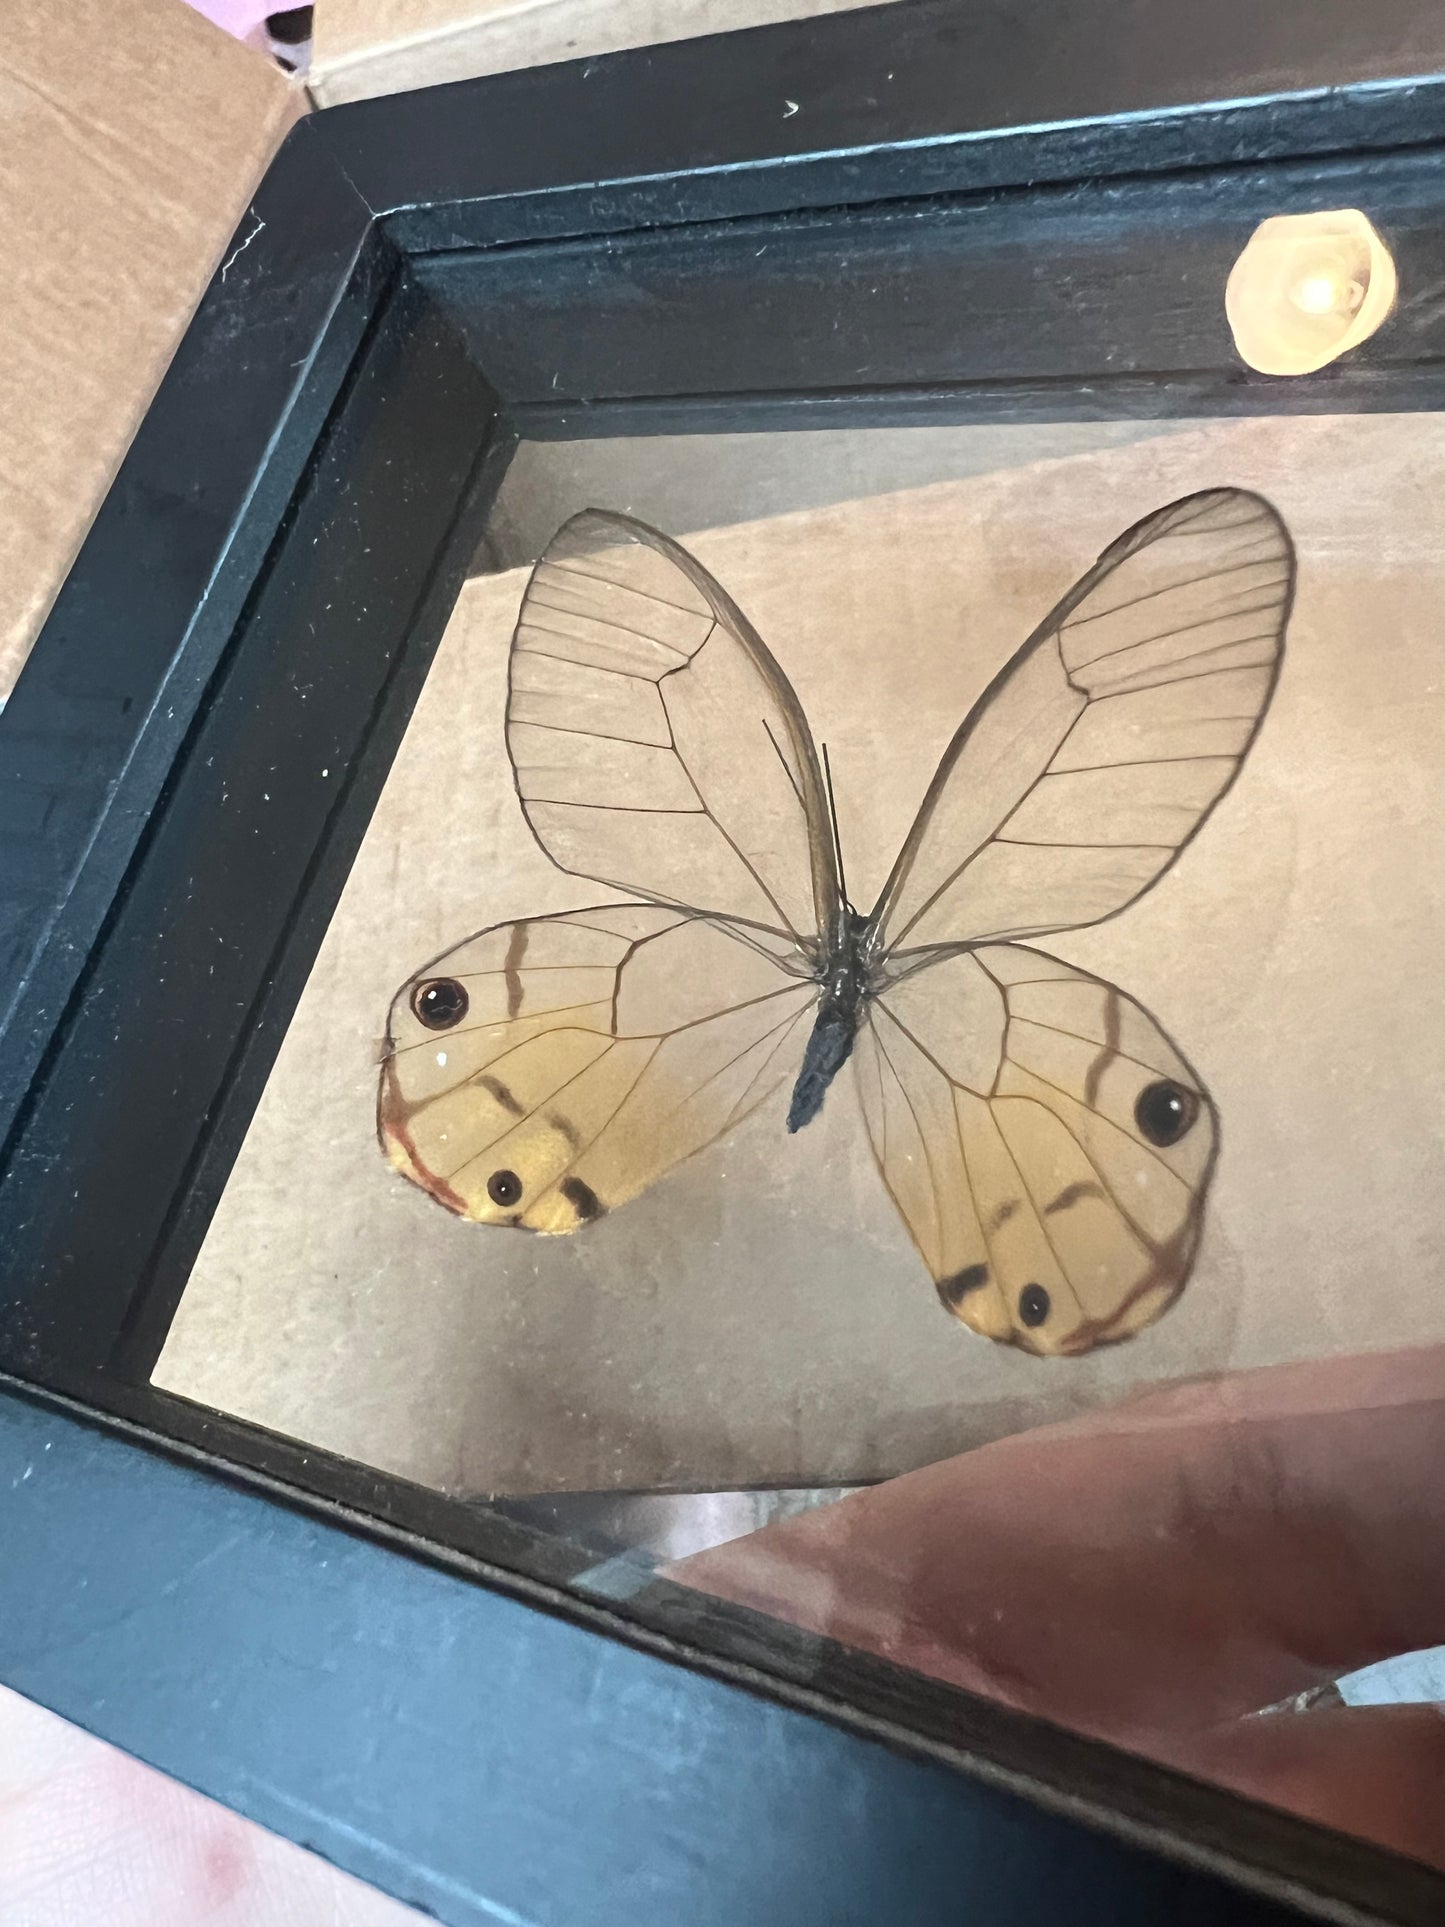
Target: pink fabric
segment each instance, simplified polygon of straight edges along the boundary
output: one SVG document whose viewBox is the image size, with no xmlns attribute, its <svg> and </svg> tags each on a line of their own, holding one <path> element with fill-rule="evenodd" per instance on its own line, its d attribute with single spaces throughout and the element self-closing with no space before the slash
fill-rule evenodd
<svg viewBox="0 0 1445 1927">
<path fill-rule="evenodd" d="M 242 40 L 249 39 L 260 27 L 269 13 L 285 9 L 285 0 L 188 0 L 194 9 L 231 34 Z"/>
<path fill-rule="evenodd" d="M 407 1907 L 0 1687 L 0 1920 L 8 1927 L 414 1927 L 426 1927 L 422 1917 Z"/>
</svg>

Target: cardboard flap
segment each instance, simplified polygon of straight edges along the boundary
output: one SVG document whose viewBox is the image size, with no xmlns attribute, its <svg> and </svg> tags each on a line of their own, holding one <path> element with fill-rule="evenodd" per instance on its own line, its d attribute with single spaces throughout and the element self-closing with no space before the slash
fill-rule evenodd
<svg viewBox="0 0 1445 1927">
<path fill-rule="evenodd" d="M 875 0 L 588 0 L 325 0 L 318 8 L 309 84 L 318 105 L 332 105 L 451 81 L 756 26 L 856 9 Z"/>
<path fill-rule="evenodd" d="M 122 17 L 102 0 L 73 0 L 63 8 L 12 0 L 0 49 L 0 198 L 6 209 L 5 273 L 0 276 L 0 330 L 8 349 L 0 365 L 0 699 L 7 695 L 186 325 L 281 137 L 306 103 L 280 70 L 175 0 L 131 0 Z"/>
</svg>

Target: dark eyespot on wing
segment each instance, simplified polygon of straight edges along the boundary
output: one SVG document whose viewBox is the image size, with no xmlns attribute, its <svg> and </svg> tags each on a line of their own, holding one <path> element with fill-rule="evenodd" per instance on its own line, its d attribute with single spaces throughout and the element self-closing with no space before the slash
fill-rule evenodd
<svg viewBox="0 0 1445 1927">
<path fill-rule="evenodd" d="M 514 1171 L 504 1168 L 493 1172 L 487 1182 L 487 1192 L 493 1203 L 505 1207 L 515 1204 L 521 1199 L 524 1187 L 521 1180 Z"/>
<path fill-rule="evenodd" d="M 581 1222 L 588 1222 L 604 1214 L 605 1208 L 591 1187 L 582 1179 L 572 1175 L 563 1179 L 559 1187 L 564 1197 L 572 1204 Z"/>
<path fill-rule="evenodd" d="M 1051 1307 L 1050 1295 L 1044 1287 L 1036 1283 L 1029 1283 L 1022 1292 L 1019 1301 L 1019 1315 L 1025 1327 L 1036 1328 L 1047 1322 Z"/>
<path fill-rule="evenodd" d="M 580 1149 L 582 1142 L 581 1134 L 570 1120 L 557 1111 L 548 1111 L 545 1119 L 565 1138 L 574 1151 Z"/>
<path fill-rule="evenodd" d="M 969 1294 L 986 1286 L 990 1278 L 989 1267 L 982 1263 L 975 1263 L 938 1282 L 937 1289 L 945 1305 L 954 1308 Z"/>
<path fill-rule="evenodd" d="M 1018 1199 L 1004 1201 L 998 1208 L 991 1219 L 988 1229 L 991 1234 L 999 1229 L 1013 1217 L 1021 1207 Z"/>
<path fill-rule="evenodd" d="M 485 1074 L 477 1079 L 477 1083 L 498 1101 L 511 1114 L 519 1117 L 524 1115 L 524 1108 L 503 1080 L 491 1074 Z"/>
<path fill-rule="evenodd" d="M 1195 1093 L 1169 1079 L 1162 1079 L 1151 1083 L 1140 1094 L 1135 1105 L 1135 1118 L 1142 1135 L 1153 1145 L 1164 1148 L 1179 1142 L 1191 1128 L 1199 1116 L 1201 1104 Z"/>
<path fill-rule="evenodd" d="M 453 1028 L 463 1020 L 468 1013 L 470 1000 L 464 985 L 452 978 L 439 977 L 418 983 L 412 992 L 411 1008 L 418 1021 L 431 1031 L 443 1031 Z"/>
<path fill-rule="evenodd" d="M 1086 1199 L 1093 1198 L 1108 1202 L 1107 1195 L 1097 1182 L 1079 1181 L 1069 1185 L 1045 1206 L 1045 1215 L 1061 1212 Z"/>
</svg>

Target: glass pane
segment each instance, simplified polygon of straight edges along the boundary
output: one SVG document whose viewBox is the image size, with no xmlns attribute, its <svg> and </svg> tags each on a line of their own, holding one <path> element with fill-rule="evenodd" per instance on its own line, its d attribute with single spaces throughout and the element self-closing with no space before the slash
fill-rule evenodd
<svg viewBox="0 0 1445 1927">
<path fill-rule="evenodd" d="M 176 1393 L 555 1530 L 593 1551 L 605 1591 L 667 1575 L 1427 1856 L 1443 1853 L 1411 1784 L 1440 1745 L 1425 1705 L 1368 1735 L 1359 1699 L 1438 1696 L 1428 1663 L 1362 1684 L 1347 1676 L 1440 1639 L 1441 1518 L 1428 1474 L 1442 1431 L 1445 1026 L 1434 1018 L 1445 917 L 1438 494 L 1445 430 L 1434 416 L 832 431 L 524 445 L 518 454 L 173 1327 L 155 1382 Z M 914 924 L 996 829 L 1023 870 L 972 871 L 929 942 L 990 938 L 993 947 L 890 967 L 886 945 L 859 967 L 898 1061 L 861 1040 L 804 1129 L 784 1128 L 814 996 L 762 925 L 687 924 L 689 947 L 636 986 L 628 1038 L 657 1037 L 777 991 L 804 1017 L 683 1058 L 712 1089 L 740 1062 L 749 1078 L 699 1124 L 676 1089 L 582 1083 L 612 1033 L 593 976 L 660 929 L 598 914 L 575 955 L 533 920 L 637 898 L 557 867 L 527 825 L 502 738 L 510 646 L 529 571 L 565 519 L 588 506 L 632 513 L 682 542 L 766 639 L 829 758 L 850 901 L 874 906 L 954 730 L 994 684 L 980 751 L 935 820 L 935 892 L 913 904 Z M 1215 487 L 1258 491 L 1281 515 L 1299 555 L 1298 593 L 1274 695 L 1269 523 L 1204 539 L 1196 572 L 1119 574 L 1077 612 L 1109 645 L 1061 644 L 1054 686 L 994 685 L 1008 659 L 1118 534 L 1174 499 Z M 707 600 L 685 569 L 645 613 L 557 577 L 537 605 L 563 642 L 564 669 L 529 667 L 530 729 L 560 729 L 582 643 L 611 786 L 586 792 L 621 813 L 671 750 L 615 689 L 659 688 L 616 648 L 658 649 L 657 605 L 685 627 Z M 700 722 L 727 820 L 766 825 L 745 865 L 811 875 L 804 807 L 766 800 L 800 778 L 744 680 Z M 587 876 L 695 875 L 701 895 L 720 886 L 691 844 L 696 812 L 660 813 L 628 850 L 590 835 Z M 434 1000 L 420 1031 L 409 993 L 392 1024 L 432 1083 L 404 1087 L 408 1153 L 385 1160 L 375 1130 L 391 999 L 414 978 Z M 575 989 L 580 1056 L 502 1074 L 500 1055 L 564 1028 L 542 969 Z M 533 740 L 523 792 L 575 810 L 587 772 Z M 573 1236 L 526 1236 L 455 1216 L 532 1213 L 535 1174 Z M 619 1114 L 635 1135 L 602 1178 L 592 1147 Z M 1200 611 L 1192 583 L 1233 571 L 1241 590 Z M 430 974 L 422 966 L 495 925 L 501 934 Z M 449 1108 L 423 1147 L 411 1124 L 437 1101 Z M 558 1186 L 592 1155 L 569 1218 Z M 515 1123 L 553 1107 L 546 1146 Z M 562 567 L 608 571 L 585 544 Z M 1252 1716 L 1305 1693 L 1313 1710 Z"/>
</svg>

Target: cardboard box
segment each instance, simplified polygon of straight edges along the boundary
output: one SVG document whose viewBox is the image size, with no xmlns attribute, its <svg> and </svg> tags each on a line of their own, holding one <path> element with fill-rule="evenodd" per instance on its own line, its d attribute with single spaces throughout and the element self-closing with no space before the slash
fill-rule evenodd
<svg viewBox="0 0 1445 1927">
<path fill-rule="evenodd" d="M 63 8 L 19 0 L 6 8 L 0 51 L 0 197 L 5 207 L 5 271 L 0 276 L 0 443 L 0 700 L 8 693 L 198 301 L 278 144 L 305 101 L 279 70 L 175 0 L 130 0 L 121 17 L 105 0 L 72 0 Z"/>
<path fill-rule="evenodd" d="M 325 106 L 456 80 L 871 5 L 877 0 L 324 0 L 318 11 L 309 87 L 317 104 Z"/>
</svg>

